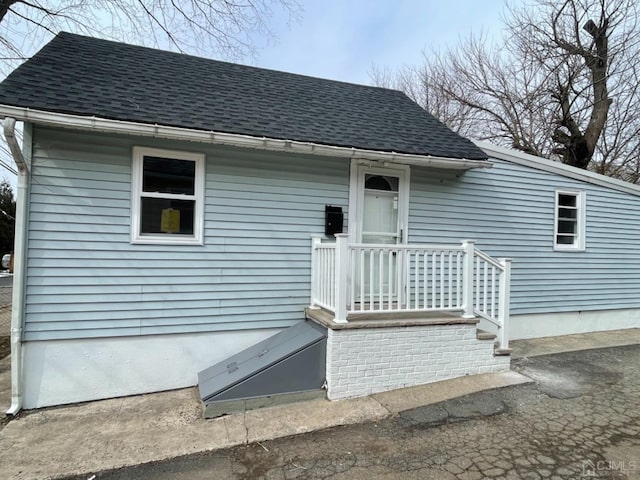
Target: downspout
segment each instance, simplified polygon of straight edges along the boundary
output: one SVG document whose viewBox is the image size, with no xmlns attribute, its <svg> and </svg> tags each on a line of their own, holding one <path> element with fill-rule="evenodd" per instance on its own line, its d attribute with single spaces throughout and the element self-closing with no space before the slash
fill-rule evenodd
<svg viewBox="0 0 640 480">
<path fill-rule="evenodd" d="M 24 310 L 24 292 L 26 272 L 27 207 L 29 183 L 29 168 L 15 135 L 15 126 L 16 122 L 15 118 L 6 117 L 3 122 L 3 129 L 4 135 L 18 170 L 18 185 L 15 222 L 14 261 L 14 271 L 12 300 L 11 335 L 11 361 L 12 403 L 6 415 L 16 415 L 23 407 L 22 362 L 22 330 Z M 28 126 L 25 124 L 25 137 L 26 139 Z"/>
</svg>

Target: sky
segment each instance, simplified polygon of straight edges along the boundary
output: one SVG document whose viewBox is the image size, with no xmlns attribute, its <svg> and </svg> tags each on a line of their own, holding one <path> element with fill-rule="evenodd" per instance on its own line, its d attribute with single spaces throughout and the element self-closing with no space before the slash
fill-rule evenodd
<svg viewBox="0 0 640 480">
<path fill-rule="evenodd" d="M 288 16 L 279 10 L 269 21 L 274 38 L 265 36 L 256 38 L 256 56 L 244 62 L 256 66 L 330 79 L 363 84 L 371 84 L 371 72 L 374 66 L 394 70 L 403 66 L 420 64 L 423 60 L 423 51 L 434 48 L 442 50 L 457 45 L 460 38 L 482 33 L 497 40 L 502 34 L 502 17 L 506 0 L 298 0 L 302 8 L 301 17 L 288 23 Z M 7 178 L 15 188 L 16 177 L 0 166 L 0 179 Z"/>
<path fill-rule="evenodd" d="M 472 33 L 482 33 L 499 38 L 503 32 L 501 20 L 506 0 L 300 0 L 303 10 L 301 21 L 287 26 L 282 17 L 273 19 L 272 27 L 279 41 L 273 45 L 263 44 L 254 63 L 258 66 L 342 81 L 367 84 L 371 83 L 370 73 L 373 65 L 394 69 L 407 64 L 411 65 L 421 63 L 423 50 L 453 48 L 459 40 Z"/>
</svg>

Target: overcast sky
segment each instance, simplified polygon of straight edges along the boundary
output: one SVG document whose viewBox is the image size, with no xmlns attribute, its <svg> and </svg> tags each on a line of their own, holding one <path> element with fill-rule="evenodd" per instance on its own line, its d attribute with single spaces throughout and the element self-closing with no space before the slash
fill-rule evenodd
<svg viewBox="0 0 640 480">
<path fill-rule="evenodd" d="M 505 0 L 298 0 L 303 9 L 300 19 L 287 25 L 285 14 L 277 15 L 271 19 L 271 28 L 277 39 L 258 39 L 256 59 L 245 62 L 258 66 L 324 78 L 364 84 L 371 83 L 370 73 L 373 66 L 394 69 L 402 66 L 422 63 L 422 52 L 428 48 L 444 49 L 455 46 L 461 37 L 465 37 L 472 32 L 478 34 L 482 32 L 490 37 L 499 38 L 502 34 L 501 18 L 504 11 Z M 0 178 L 7 177 L 15 187 L 15 176 L 0 167 Z"/>
<path fill-rule="evenodd" d="M 455 46 L 460 37 L 465 37 L 471 32 L 500 37 L 502 33 L 501 20 L 506 0 L 300 0 L 304 10 L 300 21 L 287 26 L 282 18 L 274 18 L 273 28 L 280 42 L 272 45 L 263 45 L 254 64 L 258 66 L 314 76 L 365 84 L 371 83 L 369 74 L 373 65 L 392 68 L 421 62 L 423 50 L 431 48 L 443 49 Z"/>
</svg>

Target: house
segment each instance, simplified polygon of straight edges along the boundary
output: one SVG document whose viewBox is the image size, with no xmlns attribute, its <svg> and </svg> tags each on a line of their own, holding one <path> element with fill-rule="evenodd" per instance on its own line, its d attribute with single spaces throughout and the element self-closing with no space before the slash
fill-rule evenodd
<svg viewBox="0 0 640 480">
<path fill-rule="evenodd" d="M 18 410 L 196 385 L 198 372 L 219 363 L 227 373 L 237 371 L 241 362 L 227 361 L 308 320 L 324 332 L 326 353 L 322 350 L 328 396 L 333 400 L 463 375 L 509 369 L 508 339 L 640 326 L 640 218 L 640 187 L 458 136 L 400 92 L 220 62 L 64 33 L 60 34 L 0 84 L 0 116 L 4 117 L 4 132 L 20 172 L 12 332 L 13 414 Z M 15 141 L 15 121 L 25 122 L 22 147 Z"/>
</svg>

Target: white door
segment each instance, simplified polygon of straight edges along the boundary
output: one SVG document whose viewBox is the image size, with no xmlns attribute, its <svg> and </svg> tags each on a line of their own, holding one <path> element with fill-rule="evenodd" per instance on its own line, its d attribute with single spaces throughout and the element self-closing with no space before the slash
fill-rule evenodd
<svg viewBox="0 0 640 480">
<path fill-rule="evenodd" d="M 396 244 L 405 243 L 407 236 L 406 230 L 408 211 L 408 168 L 369 167 L 360 165 L 357 169 L 358 180 L 357 191 L 354 199 L 356 203 L 355 213 L 356 242 L 366 244 Z M 398 262 L 397 254 L 376 250 L 364 252 L 355 260 L 355 275 L 356 301 L 363 302 L 378 303 L 383 299 L 389 301 L 397 296 L 398 289 L 404 287 L 398 284 Z"/>
<path fill-rule="evenodd" d="M 401 227 L 398 214 L 399 204 L 399 177 L 393 176 L 365 173 L 364 180 L 362 226 L 361 242 L 373 244 L 395 244 L 400 243 Z"/>
</svg>

